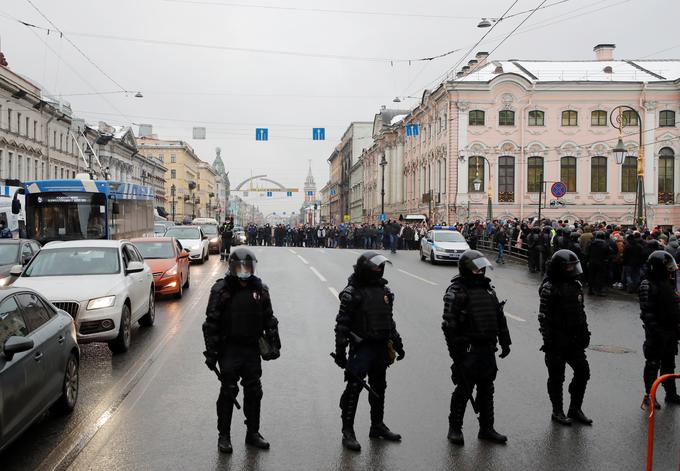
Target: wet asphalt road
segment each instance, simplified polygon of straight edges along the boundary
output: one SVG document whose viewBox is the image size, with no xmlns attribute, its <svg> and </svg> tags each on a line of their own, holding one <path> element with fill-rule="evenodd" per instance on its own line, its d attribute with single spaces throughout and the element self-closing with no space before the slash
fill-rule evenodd
<svg viewBox="0 0 680 471">
<path fill-rule="evenodd" d="M 206 265 L 192 267 L 192 285 L 182 300 L 160 300 L 157 305 L 156 325 L 150 329 L 135 329 L 130 353 L 112 358 L 105 345 L 83 345 L 81 393 L 76 412 L 67 419 L 45 416 L 0 457 L 0 470 L 54 469 L 59 466 L 74 470 L 300 470 L 439 470 L 452 469 L 529 470 L 644 470 L 646 447 L 646 414 L 639 409 L 642 392 L 642 333 L 635 299 L 615 293 L 609 298 L 585 298 L 593 345 L 621 347 L 627 354 L 588 350 L 592 374 L 583 410 L 595 420 L 594 427 L 559 427 L 550 422 L 550 406 L 545 389 L 546 378 L 536 317 L 538 277 L 528 275 L 524 267 L 508 264 L 490 272 L 501 299 L 507 298 L 506 311 L 513 340 L 512 354 L 500 363 L 496 388 L 496 428 L 509 436 L 508 446 L 491 445 L 477 441 L 478 424 L 469 406 L 464 427 L 465 447 L 451 446 L 446 439 L 448 408 L 451 390 L 450 364 L 440 327 L 443 291 L 457 270 L 456 266 L 433 266 L 419 261 L 416 251 L 388 255 L 394 263 L 385 273 L 396 296 L 396 322 L 405 342 L 406 358 L 389 369 L 385 423 L 404 436 L 402 444 L 385 443 L 369 439 L 368 403 L 363 394 L 355 427 L 363 449 L 360 454 L 345 452 L 341 446 L 338 402 L 343 386 L 341 374 L 328 355 L 333 348 L 333 326 L 338 304 L 336 293 L 343 288 L 359 251 L 318 249 L 254 248 L 259 258 L 258 271 L 270 288 L 283 342 L 282 358 L 262 364 L 264 389 L 262 433 L 272 444 L 271 451 L 261 452 L 245 448 L 242 412 L 235 411 L 232 429 L 233 456 L 221 455 L 216 448 L 215 402 L 218 392 L 217 378 L 203 365 L 201 325 L 210 286 L 225 268 L 214 255 Z M 664 408 L 657 414 L 655 460 L 657 470 L 677 469 L 680 428 L 680 408 Z"/>
</svg>

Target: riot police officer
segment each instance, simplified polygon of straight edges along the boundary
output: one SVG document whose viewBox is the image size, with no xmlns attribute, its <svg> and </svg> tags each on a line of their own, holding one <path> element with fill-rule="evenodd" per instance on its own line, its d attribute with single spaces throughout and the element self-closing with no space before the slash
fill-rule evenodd
<svg viewBox="0 0 680 471">
<path fill-rule="evenodd" d="M 350 277 L 347 285 L 340 294 L 340 306 L 335 328 L 335 352 L 334 356 L 336 364 L 345 370 L 346 387 L 340 399 L 342 426 L 342 444 L 347 449 L 357 451 L 361 449 L 354 431 L 354 420 L 363 380 L 368 375 L 368 383 L 374 392 L 369 395 L 371 424 L 369 436 L 373 438 L 380 438 L 390 441 L 401 441 L 401 436 L 393 432 L 383 422 L 386 385 L 386 370 L 394 360 L 402 360 L 405 355 L 402 340 L 397 330 L 393 315 L 394 294 L 387 286 L 387 280 L 383 279 L 385 264 L 391 262 L 384 256 L 369 250 L 361 255 L 354 266 L 354 272 Z M 349 344 L 349 358 L 345 351 Z"/>
<path fill-rule="evenodd" d="M 498 300 L 490 279 L 485 276 L 487 267 L 491 267 L 491 263 L 477 250 L 467 250 L 459 260 L 459 275 L 454 277 L 444 296 L 444 310 L 442 327 L 450 356 L 453 361 L 452 370 L 452 379 L 455 386 L 451 399 L 450 407 L 448 439 L 454 444 L 464 445 L 462 430 L 464 414 L 468 400 L 472 401 L 472 389 L 477 386 L 476 404 L 472 403 L 479 413 L 479 439 L 504 444 L 508 438 L 494 430 L 494 381 L 498 371 L 495 354 L 499 343 L 501 347 L 500 359 L 509 356 L 511 341 L 502 304 Z"/>
<path fill-rule="evenodd" d="M 585 351 L 591 341 L 584 307 L 582 286 L 578 278 L 583 273 L 578 256 L 570 250 L 562 249 L 554 253 L 548 265 L 547 275 L 539 289 L 540 301 L 538 320 L 540 325 L 539 330 L 543 338 L 543 345 L 541 349 L 545 354 L 545 361 L 548 371 L 547 389 L 552 406 L 552 420 L 563 425 L 571 425 L 573 420 L 590 426 L 593 422 L 582 411 L 582 406 L 588 381 L 590 377 L 590 370 Z M 571 399 L 568 414 L 565 415 L 563 407 L 563 385 L 565 378 L 565 369 L 567 364 L 573 369 L 574 375 L 569 388 Z"/>
<path fill-rule="evenodd" d="M 645 334 L 645 340 L 643 346 L 643 351 L 646 361 L 643 374 L 645 390 L 644 404 L 649 405 L 649 392 L 658 375 L 673 373 L 675 368 L 675 357 L 678 353 L 678 341 L 680 337 L 680 311 L 679 304 L 680 300 L 675 289 L 676 278 L 678 267 L 672 255 L 665 251 L 657 250 L 650 255 L 647 261 L 647 278 L 640 284 L 639 295 L 641 313 Z M 680 404 L 680 397 L 677 393 L 675 381 L 673 379 L 662 382 L 666 393 L 665 402 L 672 404 Z M 659 404 L 655 403 L 655 408 L 660 408 Z"/>
<path fill-rule="evenodd" d="M 540 242 L 541 236 L 539 227 L 535 226 L 531 229 L 531 233 L 527 237 L 528 261 L 528 266 L 530 273 L 535 273 L 539 268 L 539 250 L 538 246 Z"/>
<path fill-rule="evenodd" d="M 229 219 L 222 224 L 219 229 L 220 235 L 220 261 L 223 261 L 229 257 L 233 235 L 234 224 L 233 220 L 233 216 L 230 216 Z"/>
<path fill-rule="evenodd" d="M 263 393 L 260 379 L 262 374 L 260 357 L 268 361 L 278 358 L 281 345 L 278 332 L 278 321 L 273 312 L 268 288 L 255 274 L 257 259 L 249 249 L 237 248 L 229 255 L 227 275 L 215 283 L 210 293 L 203 330 L 206 349 L 204 353 L 208 367 L 217 372 L 222 382 L 217 407 L 219 440 L 218 445 L 219 450 L 226 453 L 232 453 L 230 433 L 233 408 L 238 392 L 237 382 L 240 378 L 244 396 L 243 408 L 247 427 L 246 444 L 262 449 L 269 449 L 269 444 L 259 432 L 260 422 L 260 406 Z"/>
</svg>

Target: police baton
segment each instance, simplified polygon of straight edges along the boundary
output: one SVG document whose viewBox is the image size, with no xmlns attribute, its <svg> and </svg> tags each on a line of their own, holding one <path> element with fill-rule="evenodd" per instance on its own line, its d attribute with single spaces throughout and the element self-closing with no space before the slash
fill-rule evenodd
<svg viewBox="0 0 680 471">
<path fill-rule="evenodd" d="M 464 390 L 466 394 L 467 398 L 470 402 L 474 412 L 477 414 L 479 412 L 478 410 L 477 403 L 473 395 L 473 392 L 467 380 L 467 377 L 464 370 L 464 367 L 461 365 L 460 367 L 456 367 L 456 372 L 461 383 L 461 386 Z"/>
<path fill-rule="evenodd" d="M 362 387 L 368 391 L 368 393 L 372 395 L 377 398 L 381 398 L 380 397 L 377 392 L 370 387 L 367 382 L 363 379 L 357 374 L 351 370 L 345 366 L 344 370 L 347 374 L 360 383 Z M 330 352 L 330 356 L 335 360 L 337 356 L 334 352 Z"/>
<path fill-rule="evenodd" d="M 240 410 L 241 406 L 236 398 L 230 393 L 229 395 L 228 393 L 228 399 L 233 403 L 236 408 Z M 216 375 L 217 377 L 220 382 L 222 381 L 222 377 L 217 365 L 212 365 L 214 366 L 209 367 Z"/>
</svg>

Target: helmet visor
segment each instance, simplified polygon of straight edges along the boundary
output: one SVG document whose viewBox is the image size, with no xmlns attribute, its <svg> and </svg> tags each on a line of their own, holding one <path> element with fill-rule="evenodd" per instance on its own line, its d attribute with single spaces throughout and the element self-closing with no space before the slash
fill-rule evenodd
<svg viewBox="0 0 680 471">
<path fill-rule="evenodd" d="M 475 259 L 467 261 L 468 267 L 471 271 L 476 271 L 481 270 L 488 267 L 494 269 L 490 261 L 484 257 L 480 257 Z"/>
<path fill-rule="evenodd" d="M 240 279 L 247 279 L 251 277 L 255 272 L 257 262 L 253 260 L 235 260 L 230 263 L 229 270 L 232 275 Z"/>
<path fill-rule="evenodd" d="M 664 257 L 664 267 L 665 265 L 667 271 L 672 273 L 677 271 L 678 267 L 676 261 L 671 257 Z"/>
<path fill-rule="evenodd" d="M 583 272 L 580 261 L 576 260 L 578 261 L 564 263 L 564 269 L 567 275 L 571 277 L 575 277 L 581 275 Z"/>
<path fill-rule="evenodd" d="M 380 267 L 386 263 L 392 264 L 392 262 L 386 257 L 382 255 L 377 255 L 368 260 L 368 266 L 371 268 L 376 268 Z"/>
</svg>

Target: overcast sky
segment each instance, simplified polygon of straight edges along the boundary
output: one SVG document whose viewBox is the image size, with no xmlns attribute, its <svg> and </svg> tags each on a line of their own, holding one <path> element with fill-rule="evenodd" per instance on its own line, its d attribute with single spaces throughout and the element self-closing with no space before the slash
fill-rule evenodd
<svg viewBox="0 0 680 471">
<path fill-rule="evenodd" d="M 487 30 L 475 27 L 481 17 L 499 17 L 515 0 L 362 0 L 323 1 L 299 0 L 110 0 L 29 0 L 107 74 L 100 72 L 58 34 L 18 24 L 17 19 L 42 27 L 52 27 L 26 0 L 0 1 L 0 42 L 11 69 L 37 81 L 54 95 L 63 95 L 78 115 L 93 123 L 103 120 L 111 124 L 150 123 L 160 137 L 188 140 L 204 161 L 213 162 L 215 147 L 220 146 L 233 186 L 252 174 L 265 174 L 289 187 L 302 187 L 310 159 L 319 190 L 328 179 L 328 157 L 351 121 L 370 121 L 383 103 L 389 107 L 413 107 L 424 89 L 433 86 Z M 559 4 L 538 11 L 492 55 L 492 59 L 593 59 L 592 47 L 598 43 L 616 43 L 615 58 L 680 58 L 680 38 L 677 33 L 680 4 L 677 0 L 548 0 L 544 5 Z M 464 63 L 479 50 L 490 51 L 527 16 L 521 15 L 502 21 Z M 264 213 L 297 209 L 301 200 L 282 197 L 257 202 Z M 518 0 L 509 14 L 534 9 L 542 0 Z M 326 127 L 326 142 L 311 141 L 311 127 Z M 195 141 L 191 139 L 192 126 L 206 126 L 207 140 Z M 269 127 L 269 142 L 255 142 L 255 127 Z M 433 61 L 406 61 L 440 54 L 457 49 L 461 51 Z M 142 91 L 144 98 L 100 92 L 120 91 L 120 87 L 135 92 Z M 397 95 L 404 101 L 398 104 L 391 102 Z"/>
</svg>

